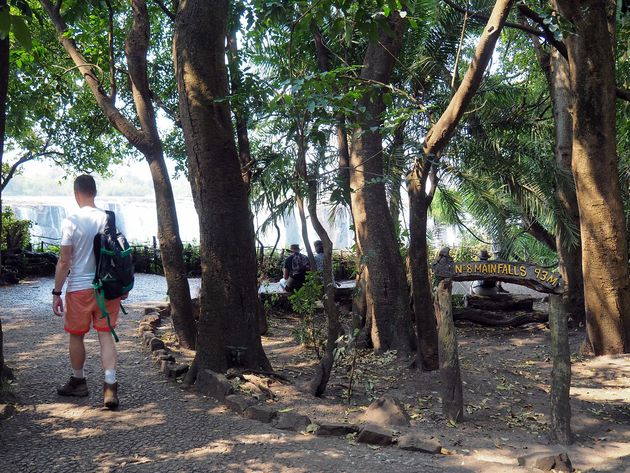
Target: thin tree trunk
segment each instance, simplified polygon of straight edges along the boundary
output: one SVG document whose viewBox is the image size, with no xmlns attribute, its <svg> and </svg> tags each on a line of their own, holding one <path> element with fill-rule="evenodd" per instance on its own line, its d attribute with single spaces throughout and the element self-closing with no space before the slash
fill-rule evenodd
<svg viewBox="0 0 630 473">
<path fill-rule="evenodd" d="M 308 229 L 307 224 L 306 213 L 303 200 L 300 189 L 296 188 L 295 191 L 296 204 L 298 208 L 298 213 L 300 218 L 302 238 L 308 257 L 311 269 L 314 270 L 315 266 L 315 262 L 308 234 Z"/>
<path fill-rule="evenodd" d="M 463 420 L 463 394 L 456 333 L 452 311 L 452 280 L 442 280 L 438 285 L 435 297 L 435 309 L 439 330 L 439 355 L 440 375 L 442 383 L 442 403 L 443 413 L 448 421 L 457 423 Z"/>
<path fill-rule="evenodd" d="M 402 180 L 402 169 L 404 165 L 404 134 L 406 122 L 402 122 L 395 128 L 389 159 L 389 174 L 391 181 L 389 204 L 389 208 L 394 226 L 395 233 L 400 239 L 401 227 L 400 219 L 402 208 L 401 192 Z"/>
<path fill-rule="evenodd" d="M 224 44 L 227 27 L 228 5 L 227 0 L 181 0 L 177 11 L 174 40 L 177 79 L 183 128 L 195 204 L 199 216 L 202 269 L 202 284 L 197 352 L 185 381 L 188 385 L 194 383 L 200 370 L 209 369 L 222 373 L 231 367 L 258 369 L 269 371 L 271 367 L 262 347 L 257 314 L 257 293 L 255 240 L 245 186 L 243 186 L 228 104 L 224 100 L 228 93 L 228 84 L 224 56 Z"/>
<path fill-rule="evenodd" d="M 419 360 L 423 370 L 430 371 L 438 369 L 438 337 L 429 273 L 427 238 L 427 230 L 428 210 L 433 194 L 427 195 L 426 189 L 431 163 L 425 162 L 422 169 L 417 169 L 412 173 L 407 181 L 409 199 L 410 225 L 410 233 L 409 252 L 413 302 L 415 318 Z M 435 181 L 432 186 L 436 186 Z"/>
<path fill-rule="evenodd" d="M 327 329 L 326 350 L 324 355 L 316 369 L 316 374 L 309 387 L 312 394 L 319 397 L 324 393 L 329 380 L 334 361 L 333 351 L 336 345 L 336 340 L 343 331 L 339 319 L 339 314 L 335 299 L 335 289 L 332 266 L 332 256 L 333 244 L 327 232 L 317 216 L 317 181 L 313 176 L 307 183 L 309 191 L 309 200 L 308 207 L 312 224 L 322 242 L 324 251 L 324 259 L 322 279 L 324 286 L 324 307 L 327 318 Z"/>
<path fill-rule="evenodd" d="M 238 147 L 238 153 L 241 166 L 241 172 L 243 181 L 248 191 L 250 187 L 252 175 L 251 168 L 252 162 L 251 149 L 248 132 L 248 125 L 249 117 L 247 112 L 243 103 L 238 103 L 233 112 L 235 117 Z M 227 37 L 227 53 L 231 90 L 231 95 L 236 96 L 239 94 L 242 87 L 242 82 L 240 70 L 240 63 L 237 39 L 238 27 L 238 19 L 235 19 L 235 26 L 229 33 Z"/>
<path fill-rule="evenodd" d="M 557 166 L 571 174 L 573 122 L 571 115 L 572 101 L 569 71 L 569 65 L 556 49 L 551 52 L 550 63 L 551 88 L 554 110 L 555 142 L 555 154 Z M 556 243 L 560 270 L 565 286 L 563 301 L 565 312 L 573 320 L 579 323 L 585 323 L 584 294 L 584 286 L 582 274 L 581 245 L 579 239 L 576 245 L 568 246 L 563 242 L 567 240 L 562 234 L 557 234 Z M 580 229 L 580 217 L 574 182 L 569 182 L 565 179 L 561 178 L 556 180 L 556 192 L 559 200 L 575 227 Z"/>
<path fill-rule="evenodd" d="M 571 375 L 570 348 L 568 334 L 567 315 L 563 309 L 562 295 L 550 295 L 549 314 L 549 323 L 551 336 L 552 368 L 551 376 L 550 411 L 551 423 L 550 430 L 552 440 L 564 445 L 572 444 L 572 436 L 570 423 L 571 417 L 570 397 Z"/>
<path fill-rule="evenodd" d="M 448 143 L 455 131 L 468 105 L 479 88 L 484 73 L 494 51 L 495 46 L 514 0 L 498 0 L 495 5 L 477 45 L 475 52 L 468 69 L 446 109 L 427 134 L 423 148 L 426 158 L 423 166 L 430 166 L 433 158 L 438 159 L 440 153 Z M 410 258 L 414 299 L 414 308 L 421 306 L 427 307 L 430 297 L 427 293 L 427 287 L 430 287 L 426 247 L 426 214 L 429 202 L 425 202 L 426 196 L 426 177 L 423 185 L 421 176 L 416 165 L 415 170 L 416 175 L 411 175 L 409 190 L 410 204 Z M 436 342 L 435 336 L 431 332 L 433 317 L 430 310 L 423 309 L 421 313 L 416 312 L 417 330 L 429 330 L 419 335 L 419 347 L 423 365 L 429 368 L 435 366 L 434 362 Z"/>
<path fill-rule="evenodd" d="M 573 119 L 572 167 L 580 216 L 585 306 L 588 337 L 596 355 L 630 352 L 630 280 L 628 272 L 628 250 L 616 151 L 616 100 L 615 67 L 607 21 L 606 0 L 584 0 L 578 9 L 573 1 L 557 0 L 560 12 L 571 23 L 574 30 L 566 39 L 572 91 L 574 99 Z"/>
<path fill-rule="evenodd" d="M 296 184 L 294 191 L 300 219 L 302 237 L 309 261 L 311 270 L 315 270 L 315 262 L 308 234 L 308 230 L 306 214 L 302 192 L 299 184 Z M 298 153 L 295 167 L 296 173 L 303 181 L 307 181 L 306 147 L 305 136 L 306 117 L 302 120 L 298 120 L 298 139 L 297 143 Z"/>
<path fill-rule="evenodd" d="M 96 101 L 102 112 L 116 129 L 139 151 L 143 154 L 149 166 L 155 191 L 158 226 L 158 233 L 164 270 L 171 304 L 171 313 L 176 333 L 182 346 L 190 348 L 195 348 L 196 329 L 186 271 L 173 194 L 164 159 L 162 144 L 158 133 L 155 113 L 151 99 L 151 92 L 149 87 L 146 57 L 150 38 L 148 9 L 144 0 L 132 0 L 133 21 L 125 43 L 125 52 L 127 59 L 133 98 L 140 129 L 119 112 L 111 97 L 106 94 L 93 70 L 79 50 L 67 27 L 58 7 L 49 0 L 39 0 L 50 18 L 59 36 L 59 41 L 82 74 Z"/>
<path fill-rule="evenodd" d="M 336 137 L 338 157 L 338 169 L 337 180 L 343 200 L 350 210 L 354 222 L 353 209 L 351 203 L 350 180 L 350 153 L 344 113 L 339 113 L 335 116 L 336 128 Z M 359 269 L 356 275 L 352 302 L 353 328 L 363 329 L 362 344 L 372 345 L 366 341 L 371 331 L 371 321 L 367 322 L 367 312 L 366 291 L 367 285 L 364 272 Z M 311 23 L 318 65 L 322 72 L 330 71 L 330 52 L 314 19 Z M 356 267 L 361 268 L 363 264 L 360 250 L 357 244 Z M 355 227 L 355 241 L 358 241 Z"/>
<path fill-rule="evenodd" d="M 350 159 L 350 178 L 352 207 L 358 245 L 364 261 L 367 280 L 366 300 L 367 304 L 367 318 L 372 319 L 371 338 L 375 351 L 379 352 L 394 349 L 406 354 L 411 351 L 413 344 L 412 340 L 408 290 L 405 274 L 405 269 L 400 252 L 387 202 L 385 188 L 382 178 L 384 171 L 381 133 L 385 108 L 381 94 L 375 91 L 364 95 L 357 109 L 366 111 L 358 114 L 362 124 L 356 128 L 353 135 L 353 147 Z M 395 13 L 390 20 L 390 32 L 381 31 L 378 39 L 369 44 L 360 78 L 368 81 L 389 82 L 396 58 L 401 48 L 406 22 Z"/>
</svg>

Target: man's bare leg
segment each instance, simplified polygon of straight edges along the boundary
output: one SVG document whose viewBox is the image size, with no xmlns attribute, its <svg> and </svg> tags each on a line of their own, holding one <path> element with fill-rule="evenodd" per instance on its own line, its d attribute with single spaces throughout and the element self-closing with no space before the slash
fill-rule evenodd
<svg viewBox="0 0 630 473">
<path fill-rule="evenodd" d="M 100 347 L 102 368 L 106 372 L 113 370 L 115 373 L 117 358 L 115 343 L 111 332 L 107 331 L 97 331 Z M 115 379 L 112 381 L 107 381 L 111 384 L 115 383 Z"/>
<path fill-rule="evenodd" d="M 111 332 L 107 331 L 97 331 L 101 350 L 101 362 L 105 375 L 105 379 L 103 391 L 103 401 L 106 408 L 115 409 L 119 406 L 118 391 L 118 384 L 116 381 L 116 352 L 115 343 Z"/>
<path fill-rule="evenodd" d="M 84 339 L 85 334 L 69 334 L 69 353 L 71 365 L 73 370 L 78 371 L 82 371 L 85 363 L 86 357 L 86 352 L 85 348 Z"/>
</svg>

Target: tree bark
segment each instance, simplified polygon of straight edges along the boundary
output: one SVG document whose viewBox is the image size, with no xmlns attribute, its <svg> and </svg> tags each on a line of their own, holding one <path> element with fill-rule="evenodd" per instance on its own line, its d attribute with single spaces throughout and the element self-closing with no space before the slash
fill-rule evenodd
<svg viewBox="0 0 630 473">
<path fill-rule="evenodd" d="M 324 253 L 324 260 L 322 277 L 324 288 L 324 307 L 327 318 L 327 330 L 326 351 L 324 355 L 316 369 L 316 376 L 310 384 L 310 390 L 313 395 L 320 396 L 324 394 L 332 369 L 334 361 L 333 351 L 336 346 L 336 340 L 343 331 L 339 319 L 339 314 L 335 299 L 335 286 L 333 278 L 332 259 L 333 244 L 327 232 L 317 216 L 317 201 L 318 193 L 317 188 L 318 184 L 316 178 L 312 177 L 307 183 L 309 191 L 309 202 L 308 206 L 311 222 L 323 245 Z"/>
<path fill-rule="evenodd" d="M 571 417 L 570 397 L 571 375 L 570 347 L 569 345 L 567 315 L 563 309 L 562 297 L 558 295 L 550 295 L 549 314 L 549 321 L 551 337 L 551 345 L 552 361 L 550 403 L 551 431 L 552 440 L 564 445 L 572 444 L 572 436 L 570 423 Z"/>
<path fill-rule="evenodd" d="M 358 106 L 359 118 L 361 125 L 355 128 L 353 136 L 353 147 L 350 159 L 350 171 L 351 199 L 358 246 L 364 261 L 367 280 L 366 300 L 367 304 L 367 319 L 372 319 L 371 340 L 375 351 L 379 352 L 394 349 L 407 354 L 412 348 L 412 342 L 408 292 L 405 271 L 387 202 L 385 188 L 382 178 L 384 170 L 381 132 L 385 107 L 380 92 L 365 93 Z M 361 78 L 367 81 L 385 83 L 389 82 L 395 60 L 401 48 L 406 22 L 395 14 L 389 19 L 391 32 L 381 31 L 378 39 L 371 42 L 365 55 Z"/>
<path fill-rule="evenodd" d="M 463 395 L 456 334 L 452 311 L 452 280 L 442 280 L 438 285 L 435 297 L 435 313 L 438 321 L 439 359 L 440 375 L 442 383 L 442 403 L 443 413 L 448 421 L 459 423 L 463 420 Z"/>
<path fill-rule="evenodd" d="M 554 112 L 555 142 L 555 155 L 557 166 L 568 173 L 571 173 L 572 154 L 573 122 L 571 115 L 572 103 L 571 89 L 568 63 L 557 50 L 553 50 L 550 57 L 550 82 Z M 575 245 L 567 246 L 566 239 L 560 232 L 556 238 L 556 244 L 559 262 L 559 266 L 565 286 L 563 301 L 566 313 L 573 320 L 579 323 L 585 323 L 584 294 L 584 284 L 582 274 L 581 243 L 579 239 Z M 571 183 L 566 179 L 560 178 L 556 180 L 556 194 L 567 215 L 576 228 L 580 229 L 580 217 L 574 182 L 571 175 Z"/>
<path fill-rule="evenodd" d="M 389 201 L 389 206 L 390 212 L 394 226 L 394 230 L 397 237 L 400 238 L 401 228 L 400 218 L 402 209 L 401 189 L 402 183 L 402 170 L 404 166 L 404 147 L 405 143 L 404 139 L 406 122 L 402 122 L 395 129 L 391 147 L 391 151 L 389 157 L 389 174 L 391 181 Z"/>
<path fill-rule="evenodd" d="M 350 186 L 350 154 L 345 116 L 342 112 L 335 115 L 336 129 L 336 140 L 338 156 L 338 164 L 337 183 L 341 190 L 341 197 L 352 213 Z M 358 269 L 355 281 L 355 287 L 352 300 L 353 328 L 365 329 L 367 325 L 366 283 L 364 273 L 360 269 L 362 265 L 362 256 L 358 248 L 355 262 Z M 326 45 L 320 29 L 313 19 L 311 26 L 319 69 L 323 72 L 329 71 L 331 62 L 330 51 Z M 355 241 L 358 241 L 355 227 Z M 371 332 L 371 324 L 366 329 Z M 352 218 L 354 223 L 354 215 Z"/>
<path fill-rule="evenodd" d="M 8 92 L 9 76 L 9 50 L 10 46 L 9 41 L 9 35 L 7 31 L 6 39 L 0 40 L 0 171 L 2 168 L 6 126 L 6 109 Z M 4 185 L 0 189 L 0 237 L 2 234 L 2 192 Z M 8 7 L 7 0 L 0 0 L 0 11 Z M 0 277 L 2 274 L 2 260 L 0 251 Z M 0 356 L 2 355 L 1 344 L 0 346 Z"/>
<path fill-rule="evenodd" d="M 628 250 L 616 151 L 616 92 L 613 50 L 609 35 L 605 0 L 586 0 L 578 3 L 570 0 L 558 0 L 557 4 L 562 15 L 573 24 L 574 32 L 566 38 L 569 61 L 570 79 L 574 102 L 573 119 L 572 167 L 580 216 L 580 224 L 586 320 L 588 337 L 596 355 L 630 352 L 630 280 L 628 272 Z"/>
<path fill-rule="evenodd" d="M 137 149 L 143 154 L 150 168 L 155 193 L 158 224 L 158 237 L 171 306 L 171 314 L 176 333 L 182 346 L 189 348 L 195 348 L 196 329 L 185 265 L 173 193 L 164 158 L 162 144 L 158 133 L 155 112 L 151 99 L 146 58 L 149 45 L 150 32 L 148 11 L 144 0 L 132 0 L 133 21 L 125 43 L 125 48 L 134 103 L 140 128 L 136 128 L 116 107 L 114 100 L 106 94 L 91 67 L 85 59 L 71 36 L 67 34 L 68 28 L 57 7 L 48 0 L 39 0 L 50 18 L 59 36 L 59 41 L 82 74 L 96 101 L 102 112 L 116 129 Z"/>
<path fill-rule="evenodd" d="M 419 359 L 422 370 L 429 371 L 438 369 L 438 338 L 436 320 L 432 300 L 433 299 L 429 274 L 429 260 L 427 241 L 427 229 L 428 211 L 432 194 L 427 196 L 426 189 L 429 173 L 432 164 L 425 162 L 421 170 L 416 168 L 408 177 L 407 184 L 409 199 L 409 226 L 410 234 L 409 251 L 413 304 L 416 326 Z M 431 184 L 435 187 L 436 183 Z"/>
<path fill-rule="evenodd" d="M 199 215 L 202 274 L 197 352 L 185 382 L 193 384 L 199 371 L 205 369 L 224 372 L 231 367 L 240 367 L 270 371 L 271 367 L 262 347 L 257 316 L 257 293 L 255 239 L 247 198 L 247 192 L 242 180 L 228 103 L 224 100 L 228 93 L 224 43 L 227 29 L 228 5 L 227 0 L 182 0 L 177 11 L 174 40 L 175 62 L 181 114 L 194 200 Z"/>
<path fill-rule="evenodd" d="M 249 116 L 243 104 L 239 103 L 233 110 L 235 118 L 239 160 L 241 165 L 241 173 L 248 192 L 251 184 L 252 175 L 251 168 L 252 164 L 251 147 L 248 132 L 248 126 Z M 227 39 L 227 54 L 230 79 L 231 94 L 236 97 L 240 92 L 242 85 L 239 54 L 237 39 L 238 27 L 236 26 L 229 32 Z M 238 19 L 235 19 L 235 26 L 238 25 Z"/>
</svg>

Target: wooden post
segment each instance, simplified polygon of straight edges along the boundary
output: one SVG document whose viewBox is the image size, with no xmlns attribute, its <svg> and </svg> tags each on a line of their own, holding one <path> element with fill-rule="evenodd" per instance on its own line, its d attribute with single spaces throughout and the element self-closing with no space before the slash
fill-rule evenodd
<svg viewBox="0 0 630 473">
<path fill-rule="evenodd" d="M 438 327 L 439 355 L 439 364 L 442 383 L 442 408 L 447 421 L 454 422 L 459 422 L 463 420 L 463 403 L 462 384 L 459 363 L 457 341 L 452 308 L 452 279 L 443 279 L 439 283 L 434 300 L 434 304 Z"/>
<path fill-rule="evenodd" d="M 552 362 L 550 403 L 551 419 L 551 439 L 563 445 L 569 445 L 572 441 L 572 436 L 570 424 L 571 417 L 570 398 L 571 372 L 570 351 L 569 347 L 567 317 L 563 307 L 561 295 L 550 295 L 549 312 L 549 320 L 551 336 L 551 344 Z"/>
</svg>

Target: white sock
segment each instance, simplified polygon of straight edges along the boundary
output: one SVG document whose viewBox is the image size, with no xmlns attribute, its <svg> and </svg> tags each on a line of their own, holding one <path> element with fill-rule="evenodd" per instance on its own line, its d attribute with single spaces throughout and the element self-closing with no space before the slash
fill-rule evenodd
<svg viewBox="0 0 630 473">
<path fill-rule="evenodd" d="M 78 369 L 74 369 L 73 367 L 73 376 L 76 378 L 82 379 L 85 377 L 84 374 L 84 368 Z"/>
<path fill-rule="evenodd" d="M 109 370 L 105 370 L 105 382 L 109 384 L 113 384 L 116 383 L 116 370 L 114 369 L 107 369 Z"/>
</svg>

